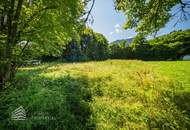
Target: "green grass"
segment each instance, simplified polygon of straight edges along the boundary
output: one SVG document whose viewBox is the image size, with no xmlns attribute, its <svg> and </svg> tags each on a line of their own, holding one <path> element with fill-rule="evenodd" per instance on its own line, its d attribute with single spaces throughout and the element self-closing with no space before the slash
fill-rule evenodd
<svg viewBox="0 0 190 130">
<path fill-rule="evenodd" d="M 184 86 L 185 91 L 189 91 L 190 93 L 190 61 L 169 61 L 165 62 L 163 61 L 161 62 L 147 62 L 150 64 L 155 67 L 155 68 L 157 71 L 158 72 L 165 76 L 167 76 L 181 83 L 182 83 L 183 88 Z"/>
<path fill-rule="evenodd" d="M 11 129 L 38 129 L 61 130 L 65 129 L 72 130 L 86 129 L 109 130 L 113 130 L 118 129 L 122 130 L 131 129 L 140 129 L 144 130 L 151 129 L 189 129 L 190 123 L 190 67 L 190 62 L 150 62 L 119 60 L 107 60 L 109 61 L 78 63 L 54 63 L 46 64 L 36 67 L 30 67 L 20 68 L 16 76 L 17 78 L 16 86 L 12 87 L 1 93 L 0 102 L 0 129 L 6 130 Z M 10 113 L 21 105 L 27 110 L 27 120 L 23 121 L 12 121 L 10 118 Z M 49 117 L 45 119 L 41 117 Z"/>
</svg>

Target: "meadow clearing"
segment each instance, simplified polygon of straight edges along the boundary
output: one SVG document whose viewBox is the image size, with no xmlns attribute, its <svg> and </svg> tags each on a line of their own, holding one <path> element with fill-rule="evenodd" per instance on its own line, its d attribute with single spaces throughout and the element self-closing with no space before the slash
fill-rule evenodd
<svg viewBox="0 0 190 130">
<path fill-rule="evenodd" d="M 0 129 L 36 129 L 60 130 L 67 129 L 71 130 L 86 129 L 109 130 L 114 130 L 118 129 L 122 130 L 133 129 L 143 130 L 152 129 L 163 129 L 167 130 L 172 129 L 190 129 L 190 61 L 171 61 L 149 62 L 133 60 L 107 60 L 107 61 L 76 63 L 46 63 L 39 66 L 19 68 L 16 78 L 15 87 L 11 87 L 1 93 L 0 102 L 0 115 Z M 23 106 L 26 111 L 26 120 L 21 122 L 17 121 L 12 121 L 10 118 L 10 113 L 19 106 Z"/>
</svg>

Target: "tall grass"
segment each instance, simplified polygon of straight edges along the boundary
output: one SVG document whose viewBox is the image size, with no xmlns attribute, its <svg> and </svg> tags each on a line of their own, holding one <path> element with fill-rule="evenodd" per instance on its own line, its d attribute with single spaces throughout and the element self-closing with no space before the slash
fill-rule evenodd
<svg viewBox="0 0 190 130">
<path fill-rule="evenodd" d="M 159 62 L 150 63 L 139 61 L 111 60 L 101 62 L 75 63 L 62 63 L 46 64 L 36 67 L 21 68 L 17 74 L 17 81 L 15 85 L 3 92 L 1 92 L 0 103 L 0 129 L 6 130 L 13 129 L 26 129 L 30 130 L 37 129 L 61 130 L 65 129 L 69 130 L 98 129 L 96 130 L 135 129 L 189 129 L 190 124 L 189 109 L 190 104 L 189 99 L 190 95 L 188 91 L 184 91 L 187 93 L 181 93 L 180 90 L 185 87 L 182 82 L 170 77 L 173 75 L 164 74 L 164 69 L 159 67 L 163 64 Z M 11 112 L 21 105 L 26 109 L 27 117 L 26 121 L 13 121 L 10 117 Z M 186 79 L 188 75 L 184 75 L 184 80 Z M 173 63 L 174 67 L 177 62 L 172 63 Z M 160 66 L 155 65 L 159 63 Z M 190 64 L 188 61 L 186 64 Z M 170 71 L 175 71 L 171 69 Z"/>
</svg>

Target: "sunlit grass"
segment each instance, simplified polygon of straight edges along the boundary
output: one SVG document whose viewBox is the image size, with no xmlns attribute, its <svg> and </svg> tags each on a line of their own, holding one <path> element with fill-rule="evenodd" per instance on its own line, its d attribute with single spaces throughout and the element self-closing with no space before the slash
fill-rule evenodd
<svg viewBox="0 0 190 130">
<path fill-rule="evenodd" d="M 190 104 L 189 99 L 190 95 L 188 89 L 190 86 L 189 74 L 190 70 L 190 62 L 151 62 L 118 60 L 110 60 L 106 61 L 77 63 L 47 63 L 40 66 L 20 68 L 17 74 L 17 81 L 16 88 L 10 91 L 8 95 L 4 95 L 4 102 L 1 103 L 9 102 L 9 104 L 5 106 L 7 114 L 14 110 L 18 105 L 22 105 L 27 109 L 29 114 L 28 118 L 37 111 L 41 111 L 49 113 L 58 119 L 49 123 L 45 121 L 37 122 L 36 127 L 39 127 L 43 123 L 42 128 L 49 129 L 95 129 L 99 130 L 112 129 L 145 129 L 143 130 L 156 128 L 161 129 L 186 129 L 190 125 L 189 114 L 189 108 Z M 30 120 L 26 123 L 27 128 L 33 128 L 34 121 Z M 15 125 L 10 122 L 8 123 L 4 121 L 11 126 Z M 5 122 L 2 128 L 6 128 Z M 23 127 L 17 124 L 18 128 Z M 180 91 L 185 88 L 186 91 Z M 5 113 L 4 117 L 8 116 Z M 1 110 L 0 113 L 4 113 Z"/>
<path fill-rule="evenodd" d="M 185 91 L 189 91 L 190 93 L 190 61 L 169 61 L 165 62 L 163 61 L 161 62 L 149 62 L 147 63 L 151 65 L 155 68 L 156 72 L 160 73 L 162 75 L 169 77 L 171 79 L 173 79 L 177 81 L 182 84 L 182 85 L 185 90 Z"/>
</svg>

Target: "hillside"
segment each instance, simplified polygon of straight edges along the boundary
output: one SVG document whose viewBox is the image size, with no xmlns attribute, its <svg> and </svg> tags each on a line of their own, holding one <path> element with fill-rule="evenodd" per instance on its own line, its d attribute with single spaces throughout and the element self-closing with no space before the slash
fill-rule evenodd
<svg viewBox="0 0 190 130">
<path fill-rule="evenodd" d="M 132 42 L 134 38 L 130 38 L 126 39 L 123 39 L 114 41 L 109 44 L 118 44 L 122 42 L 126 42 L 128 44 L 132 43 Z"/>
</svg>

